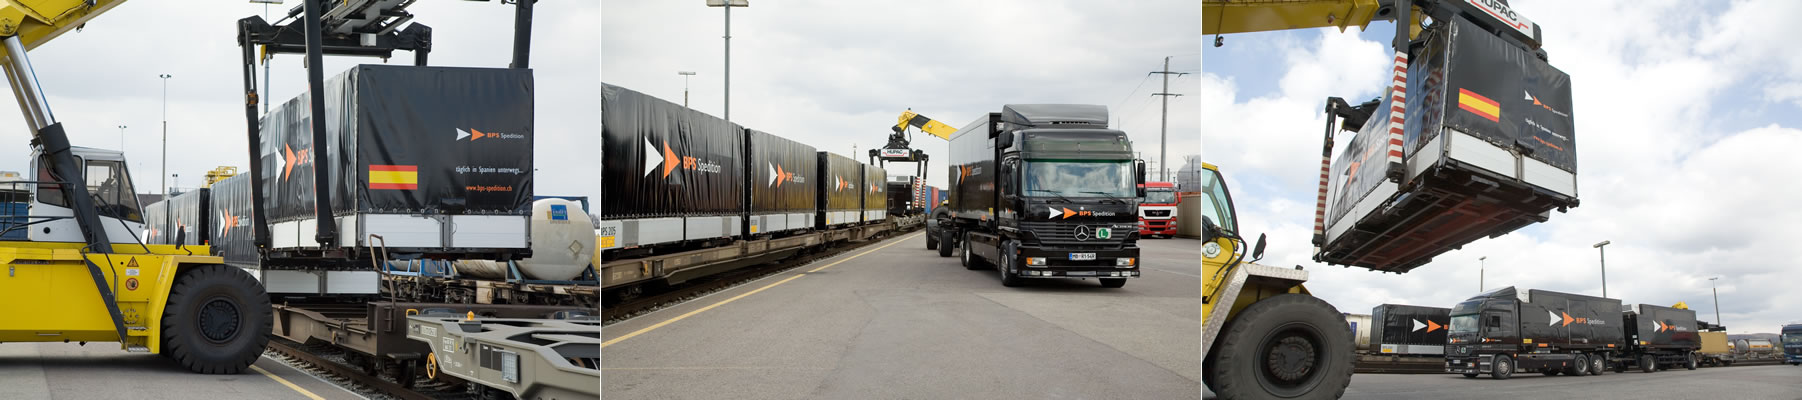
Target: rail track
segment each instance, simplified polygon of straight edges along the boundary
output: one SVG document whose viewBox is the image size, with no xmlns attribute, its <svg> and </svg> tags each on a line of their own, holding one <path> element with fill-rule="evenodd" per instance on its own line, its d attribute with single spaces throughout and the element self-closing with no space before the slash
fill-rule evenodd
<svg viewBox="0 0 1802 400">
<path fill-rule="evenodd" d="M 816 261 L 844 254 L 884 240 L 920 230 L 924 226 L 917 226 L 906 229 L 887 232 L 863 241 L 848 242 L 835 246 L 831 246 L 817 252 L 800 254 L 789 258 L 744 268 L 691 281 L 661 289 L 656 293 L 644 294 L 612 304 L 603 304 L 602 315 L 603 327 L 622 320 L 677 304 L 711 293 L 730 288 L 812 263 Z"/>
</svg>

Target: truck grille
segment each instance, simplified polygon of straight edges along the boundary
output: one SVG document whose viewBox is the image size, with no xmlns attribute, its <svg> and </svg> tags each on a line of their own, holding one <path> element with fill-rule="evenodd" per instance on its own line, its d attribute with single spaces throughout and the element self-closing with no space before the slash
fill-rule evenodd
<svg viewBox="0 0 1802 400">
<path fill-rule="evenodd" d="M 1032 231 L 1042 243 L 1053 244 L 1110 245 L 1122 243 L 1128 235 L 1137 231 L 1133 229 L 1121 229 L 1113 228 L 1113 224 L 1107 223 L 1088 223 L 1090 224 L 1059 222 L 1022 222 L 1019 226 L 1021 230 Z M 1110 228 L 1110 237 L 1106 239 L 1097 237 L 1097 228 Z M 1079 233 L 1079 227 L 1087 227 L 1083 231 Z"/>
<path fill-rule="evenodd" d="M 1172 210 L 1145 210 L 1145 217 L 1169 217 Z"/>
</svg>

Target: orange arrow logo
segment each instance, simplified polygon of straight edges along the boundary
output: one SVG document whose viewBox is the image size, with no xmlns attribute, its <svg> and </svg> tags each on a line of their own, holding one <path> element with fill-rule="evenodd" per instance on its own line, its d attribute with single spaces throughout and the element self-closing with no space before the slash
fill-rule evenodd
<svg viewBox="0 0 1802 400">
<path fill-rule="evenodd" d="M 1067 208 L 1063 208 L 1062 211 L 1062 218 L 1067 219 L 1073 215 L 1077 213 Z"/>
<path fill-rule="evenodd" d="M 283 180 L 287 179 L 291 173 L 293 167 L 297 165 L 306 158 L 308 150 L 304 149 L 297 153 L 292 150 L 290 146 L 284 144 L 284 153 L 285 151 Z"/>
<path fill-rule="evenodd" d="M 1568 326 L 1575 319 L 1566 313 L 1561 312 L 1562 318 L 1562 326 Z"/>
<path fill-rule="evenodd" d="M 777 182 L 776 186 L 779 187 L 781 186 L 783 182 L 787 180 L 787 173 L 783 170 L 781 166 L 777 166 Z"/>
<path fill-rule="evenodd" d="M 1438 324 L 1434 321 L 1428 319 L 1428 327 L 1427 332 L 1431 332 L 1440 329 L 1445 326 Z"/>
<path fill-rule="evenodd" d="M 663 144 L 664 159 L 663 176 L 666 177 L 675 169 L 677 163 L 671 160 L 677 160 L 676 154 L 672 151 L 665 140 Z M 476 133 L 476 135 L 480 135 L 480 133 Z"/>
<path fill-rule="evenodd" d="M 478 130 L 472 128 L 470 129 L 471 133 L 471 141 L 483 138 L 485 136 L 493 136 L 491 135 L 486 135 Z"/>
</svg>

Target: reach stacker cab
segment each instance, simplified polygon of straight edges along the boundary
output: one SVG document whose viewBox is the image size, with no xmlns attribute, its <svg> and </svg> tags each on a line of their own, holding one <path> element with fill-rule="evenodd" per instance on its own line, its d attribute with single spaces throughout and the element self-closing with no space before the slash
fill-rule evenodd
<svg viewBox="0 0 1802 400">
<path fill-rule="evenodd" d="M 1127 279 L 1140 276 L 1137 219 L 1138 198 L 1143 196 L 1144 166 L 1136 161 L 1126 133 L 1107 128 L 1108 115 L 1105 106 L 1058 104 L 1012 104 L 978 119 L 952 134 L 950 149 L 952 191 L 949 203 L 952 226 L 942 227 L 939 242 L 961 246 L 964 267 L 974 270 L 993 262 L 1004 286 L 1019 286 L 1024 278 L 1097 278 L 1104 287 L 1121 288 Z M 941 246 L 940 256 L 950 256 L 949 247 Z"/>
<path fill-rule="evenodd" d="M 54 0 L 0 5 L 0 13 L 22 17 L 0 27 L 0 42 L 4 42 L 5 62 L 1 62 L 32 135 L 31 180 L 6 183 L 8 195 L 26 195 L 29 209 L 23 223 L 9 223 L 5 229 L 26 229 L 25 241 L 0 232 L 0 246 L 0 264 L 5 264 L 0 290 L 0 342 L 116 342 L 125 351 L 162 354 L 193 372 L 230 374 L 243 371 L 262 354 L 271 330 L 271 305 L 262 285 L 244 270 L 228 266 L 206 246 L 146 245 L 140 236 L 145 222 L 121 152 L 72 146 L 34 75 L 26 50 L 76 28 L 121 2 L 106 0 Z M 199 232 L 173 232 L 179 238 Z"/>
</svg>

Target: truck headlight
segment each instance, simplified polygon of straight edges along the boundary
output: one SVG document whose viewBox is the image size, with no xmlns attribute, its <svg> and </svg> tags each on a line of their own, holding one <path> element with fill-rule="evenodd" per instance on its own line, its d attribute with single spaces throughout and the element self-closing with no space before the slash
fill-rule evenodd
<svg viewBox="0 0 1802 400">
<path fill-rule="evenodd" d="M 1043 257 L 1027 257 L 1026 262 L 1028 266 L 1033 266 L 1042 267 L 1046 265 L 1046 259 Z"/>
<path fill-rule="evenodd" d="M 1116 258 L 1116 267 L 1130 267 L 1135 265 L 1136 259 L 1131 257 L 1124 257 L 1120 258 Z"/>
</svg>

